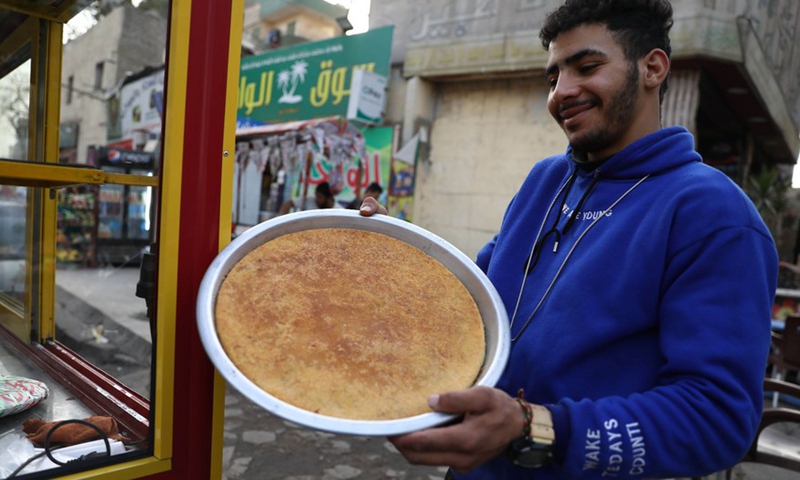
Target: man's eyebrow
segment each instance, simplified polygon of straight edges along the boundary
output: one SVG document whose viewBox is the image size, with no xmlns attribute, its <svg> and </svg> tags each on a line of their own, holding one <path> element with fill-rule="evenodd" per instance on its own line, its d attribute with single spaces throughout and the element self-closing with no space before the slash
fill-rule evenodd
<svg viewBox="0 0 800 480">
<path fill-rule="evenodd" d="M 566 58 L 563 62 L 564 65 L 569 65 L 574 63 L 580 60 L 585 57 L 594 55 L 598 56 L 607 57 L 607 54 L 601 51 L 589 48 L 578 51 Z M 559 69 L 558 64 L 554 64 L 547 67 L 545 71 L 545 76 L 549 76 L 558 71 Z"/>
</svg>

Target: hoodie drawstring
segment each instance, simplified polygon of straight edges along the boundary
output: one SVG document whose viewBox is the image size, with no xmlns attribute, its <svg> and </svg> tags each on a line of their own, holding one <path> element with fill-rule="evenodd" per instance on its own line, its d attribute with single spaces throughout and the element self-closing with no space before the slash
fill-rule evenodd
<svg viewBox="0 0 800 480">
<path fill-rule="evenodd" d="M 551 228 L 538 238 L 531 253 L 524 263 L 523 270 L 526 274 L 530 274 L 538 260 L 545 241 L 551 234 L 555 236 L 552 252 L 557 253 L 561 237 L 567 234 L 577 218 L 579 213 L 585 202 L 599 180 L 600 174 L 598 170 L 594 171 L 592 182 L 584 192 L 581 197 L 577 205 L 570 214 L 563 228 L 559 229 L 558 225 L 560 218 L 560 214 L 564 209 L 569 192 L 577 177 L 577 170 L 572 174 L 563 188 L 563 197 L 557 211 Z M 545 217 L 545 222 L 552 212 L 558 198 L 561 194 L 560 190 L 553 201 Z"/>
<path fill-rule="evenodd" d="M 577 205 L 570 215 L 566 223 L 561 232 L 562 236 L 563 235 L 567 234 L 577 217 L 582 208 L 585 201 L 594 188 L 597 183 L 599 179 L 600 173 L 597 169 L 593 175 L 593 180 L 580 199 Z"/>
</svg>

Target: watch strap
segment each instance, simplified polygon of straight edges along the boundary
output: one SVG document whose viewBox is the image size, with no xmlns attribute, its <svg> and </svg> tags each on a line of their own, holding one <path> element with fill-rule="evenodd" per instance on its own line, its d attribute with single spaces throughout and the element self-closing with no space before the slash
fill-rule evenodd
<svg viewBox="0 0 800 480">
<path fill-rule="evenodd" d="M 549 463 L 552 457 L 552 447 L 555 437 L 551 413 L 545 406 L 528 403 L 524 398 L 524 391 L 520 389 L 516 400 L 520 406 L 524 415 L 523 432 L 522 436 L 512 441 L 505 453 L 512 465 L 522 468 L 539 468 Z"/>
<path fill-rule="evenodd" d="M 548 445 L 552 445 L 555 439 L 555 434 L 552 420 L 552 416 L 549 410 L 545 407 L 541 405 L 529 404 L 531 410 L 529 434 L 530 438 L 537 444 Z"/>
</svg>

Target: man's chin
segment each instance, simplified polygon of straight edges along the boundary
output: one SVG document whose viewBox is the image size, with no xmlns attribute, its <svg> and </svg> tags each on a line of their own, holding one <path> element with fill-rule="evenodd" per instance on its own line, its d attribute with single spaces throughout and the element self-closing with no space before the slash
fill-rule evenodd
<svg viewBox="0 0 800 480">
<path fill-rule="evenodd" d="M 585 152 L 591 152 L 601 150 L 607 147 L 609 143 L 608 138 L 600 132 L 594 131 L 573 132 L 566 132 L 569 143 L 573 149 Z"/>
<path fill-rule="evenodd" d="M 587 148 L 592 148 L 591 142 L 587 142 L 586 139 L 578 135 L 573 135 L 567 134 L 567 138 L 570 145 L 574 150 L 587 151 Z"/>
<path fill-rule="evenodd" d="M 562 129 L 567 137 L 568 141 L 572 144 L 585 142 L 588 133 L 585 128 L 583 128 L 579 125 L 572 125 L 567 127 L 562 124 Z"/>
</svg>

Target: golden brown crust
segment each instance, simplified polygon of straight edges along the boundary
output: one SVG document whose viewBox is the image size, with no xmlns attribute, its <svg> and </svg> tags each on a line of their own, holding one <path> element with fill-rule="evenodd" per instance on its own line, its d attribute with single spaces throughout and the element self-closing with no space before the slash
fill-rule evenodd
<svg viewBox="0 0 800 480">
<path fill-rule="evenodd" d="M 485 356 L 485 336 L 478 308 L 465 286 L 439 262 L 406 243 L 378 233 L 352 229 L 334 228 L 309 230 L 285 235 L 263 244 L 247 254 L 229 272 L 218 292 L 215 310 L 217 332 L 227 356 L 254 383 L 277 398 L 304 409 L 333 417 L 367 420 L 384 420 L 408 417 L 430 411 L 426 402 L 428 395 L 472 386 L 480 370 Z"/>
</svg>

